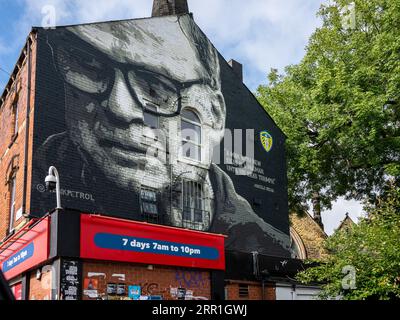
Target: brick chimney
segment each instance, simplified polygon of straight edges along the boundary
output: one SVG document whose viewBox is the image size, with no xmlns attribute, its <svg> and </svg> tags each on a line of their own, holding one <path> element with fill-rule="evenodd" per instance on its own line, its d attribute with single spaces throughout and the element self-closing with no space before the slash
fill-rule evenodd
<svg viewBox="0 0 400 320">
<path fill-rule="evenodd" d="M 156 17 L 172 15 L 188 14 L 189 10 L 187 0 L 154 0 L 153 5 L 152 13 L 152 17 Z"/>
</svg>

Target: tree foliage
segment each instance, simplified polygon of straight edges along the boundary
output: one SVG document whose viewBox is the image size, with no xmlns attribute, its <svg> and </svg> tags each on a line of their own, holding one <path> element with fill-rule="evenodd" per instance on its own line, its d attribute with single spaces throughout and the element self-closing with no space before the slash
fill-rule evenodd
<svg viewBox="0 0 400 320">
<path fill-rule="evenodd" d="M 338 231 L 326 241 L 326 247 L 331 254 L 324 263 L 306 270 L 298 275 L 298 279 L 305 283 L 314 282 L 324 282 L 322 297 L 336 297 L 340 296 L 344 299 L 352 300 L 371 299 L 400 299 L 400 252 L 399 248 L 400 230 L 400 189 L 393 187 L 377 205 L 369 208 L 367 217 L 361 220 L 359 224 L 347 230 Z M 355 268 L 355 288 L 351 289 L 348 285 L 347 273 L 350 268 Z M 346 271 L 346 266 L 351 266 Z"/>
<path fill-rule="evenodd" d="M 317 194 L 322 208 L 330 208 L 332 202 L 340 196 L 361 200 L 366 198 L 375 200 L 385 186 L 389 176 L 395 178 L 399 183 L 400 169 L 400 0 L 355 0 L 354 15 L 353 19 L 348 0 L 337 0 L 322 6 L 319 13 L 324 23 L 312 35 L 307 46 L 305 56 L 299 64 L 287 67 L 283 76 L 273 69 L 268 77 L 269 84 L 258 88 L 257 93 L 259 100 L 288 137 L 287 144 L 289 188 L 289 199 L 292 210 L 299 211 L 306 207 L 306 202 Z M 346 17 L 355 23 L 346 24 Z"/>
</svg>

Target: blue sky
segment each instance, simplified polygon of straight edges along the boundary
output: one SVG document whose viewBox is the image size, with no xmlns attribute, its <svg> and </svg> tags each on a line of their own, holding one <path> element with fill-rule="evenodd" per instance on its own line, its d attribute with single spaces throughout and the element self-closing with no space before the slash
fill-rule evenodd
<svg viewBox="0 0 400 320">
<path fill-rule="evenodd" d="M 286 65 L 299 62 L 304 52 L 304 48 L 310 35 L 320 23 L 316 16 L 321 0 L 204 0 L 189 0 L 189 6 L 194 15 L 196 21 L 227 60 L 233 58 L 244 64 L 244 79 L 248 87 L 253 91 L 261 84 L 266 83 L 266 75 L 271 68 L 283 69 Z M 13 0 L 0 0 L 0 66 L 6 70 L 11 71 L 32 25 L 40 26 L 44 17 L 42 10 L 47 5 L 53 5 L 56 10 L 56 21 L 57 25 L 145 17 L 151 15 L 152 0 Z M 0 88 L 4 88 L 8 76 L 2 72 L 0 79 Z"/>
<path fill-rule="evenodd" d="M 321 23 L 316 14 L 324 0 L 188 0 L 190 10 L 194 13 L 195 20 L 224 57 L 228 60 L 232 58 L 244 64 L 244 82 L 253 92 L 261 84 L 266 84 L 268 71 L 272 68 L 276 68 L 282 71 L 285 66 L 298 63 L 302 58 L 310 35 Z M 0 68 L 11 72 L 26 38 L 32 26 L 41 26 L 44 16 L 41 10 L 51 4 L 55 9 L 57 25 L 84 23 L 98 21 L 146 17 L 151 14 L 152 0 L 0 0 Z M 335 229 L 348 211 L 355 220 L 361 213 L 361 207 L 358 203 L 339 201 L 334 207 L 332 211 L 322 214 L 328 235 Z M 8 80 L 8 75 L 0 69 L 0 87 L 1 93 Z"/>
</svg>

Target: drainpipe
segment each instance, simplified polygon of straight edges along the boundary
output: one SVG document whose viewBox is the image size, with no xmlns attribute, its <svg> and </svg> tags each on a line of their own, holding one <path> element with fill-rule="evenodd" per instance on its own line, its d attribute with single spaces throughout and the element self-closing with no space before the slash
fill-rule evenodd
<svg viewBox="0 0 400 320">
<path fill-rule="evenodd" d="M 30 115 L 31 81 L 31 34 L 27 41 L 27 66 L 28 70 L 27 85 L 27 103 L 25 123 L 25 130 L 24 153 L 24 171 L 23 190 L 22 211 L 24 218 L 29 218 L 29 215 L 27 215 L 26 210 L 27 186 L 28 157 L 29 136 L 30 120 Z"/>
<path fill-rule="evenodd" d="M 253 253 L 252 251 L 253 269 L 253 274 L 256 279 L 260 281 L 261 281 L 262 289 L 262 300 L 265 300 L 265 286 L 264 279 L 260 273 L 259 262 L 259 256 L 258 252 L 254 251 Z"/>
<path fill-rule="evenodd" d="M 264 302 L 265 298 L 265 280 L 263 277 L 261 281 L 262 283 L 262 299 Z"/>
</svg>

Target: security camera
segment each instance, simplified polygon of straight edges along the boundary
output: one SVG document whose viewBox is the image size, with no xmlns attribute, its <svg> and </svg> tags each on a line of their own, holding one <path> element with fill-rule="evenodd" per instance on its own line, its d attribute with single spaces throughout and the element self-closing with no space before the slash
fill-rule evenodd
<svg viewBox="0 0 400 320">
<path fill-rule="evenodd" d="M 52 175 L 48 175 L 45 179 L 46 188 L 48 191 L 52 191 L 56 189 L 57 182 L 56 177 Z"/>
</svg>

